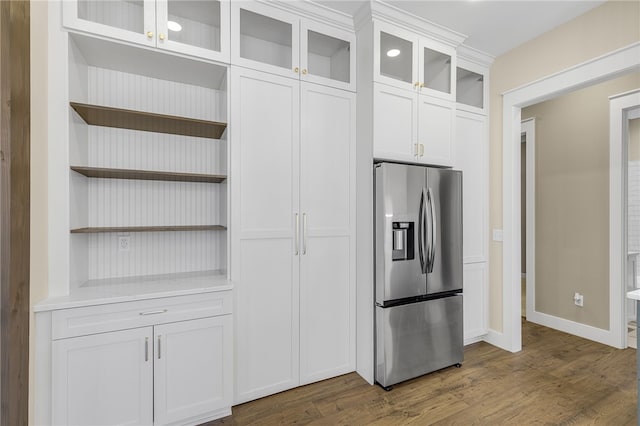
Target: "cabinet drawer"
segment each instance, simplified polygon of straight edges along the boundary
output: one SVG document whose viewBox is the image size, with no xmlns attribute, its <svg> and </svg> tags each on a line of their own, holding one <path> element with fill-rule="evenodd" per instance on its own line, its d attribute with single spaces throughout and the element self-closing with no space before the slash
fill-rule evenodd
<svg viewBox="0 0 640 426">
<path fill-rule="evenodd" d="M 130 302 L 117 303 L 87 307 L 60 310 L 52 312 L 52 336 L 53 340 L 65 338 L 113 331 L 173 322 L 221 315 L 230 313 L 232 308 L 232 291 L 227 291 L 217 292 Z"/>
</svg>

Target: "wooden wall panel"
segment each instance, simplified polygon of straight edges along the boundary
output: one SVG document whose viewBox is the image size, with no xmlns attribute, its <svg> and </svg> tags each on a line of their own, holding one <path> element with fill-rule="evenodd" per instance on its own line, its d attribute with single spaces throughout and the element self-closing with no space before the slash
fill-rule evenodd
<svg viewBox="0 0 640 426">
<path fill-rule="evenodd" d="M 0 214 L 0 420 L 0 424 L 16 426 L 28 425 L 29 322 L 29 281 L 30 207 L 29 203 L 30 189 L 30 4 L 26 1 L 1 1 L 0 7 Z"/>
</svg>

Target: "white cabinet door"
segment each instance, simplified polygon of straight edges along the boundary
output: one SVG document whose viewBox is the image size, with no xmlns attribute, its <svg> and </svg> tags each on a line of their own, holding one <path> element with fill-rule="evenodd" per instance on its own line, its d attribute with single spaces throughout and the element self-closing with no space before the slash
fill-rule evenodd
<svg viewBox="0 0 640 426">
<path fill-rule="evenodd" d="M 418 116 L 418 129 L 419 161 L 423 163 L 428 164 L 451 166 L 453 165 L 453 130 L 454 111 L 455 107 L 453 102 L 436 98 L 430 96 L 420 95 L 419 97 Z"/>
<path fill-rule="evenodd" d="M 234 64 L 298 79 L 300 74 L 299 47 L 299 17 L 258 2 L 231 2 L 231 62 Z"/>
<path fill-rule="evenodd" d="M 326 25 L 322 25 L 311 21 L 302 20 L 300 30 L 300 42 L 301 80 L 352 91 L 356 91 L 356 41 L 355 34 L 337 29 Z"/>
<path fill-rule="evenodd" d="M 158 38 L 157 39 L 157 47 L 168 50 L 203 58 L 225 62 L 229 62 L 230 32 L 230 21 L 229 0 L 188 1 L 176 0 L 158 0 L 156 9 Z"/>
<path fill-rule="evenodd" d="M 233 365 L 230 347 L 232 343 L 232 321 L 229 315 L 172 323 L 154 327 L 154 425 L 158 426 L 181 422 L 231 406 L 232 372 Z"/>
<path fill-rule="evenodd" d="M 236 339 L 235 404 L 278 392 L 299 385 L 299 303 L 299 242 L 296 222 L 300 223 L 299 210 L 299 82 L 292 79 L 231 66 L 231 90 L 234 95 L 230 119 L 233 142 L 231 146 L 232 188 L 232 278 L 236 283 L 235 335 Z"/>
<path fill-rule="evenodd" d="M 137 1 L 119 0 L 66 0 L 62 2 L 63 8 L 63 25 L 68 28 L 79 31 L 150 46 L 156 46 L 156 25 L 155 12 L 156 4 L 155 0 L 141 0 Z"/>
<path fill-rule="evenodd" d="M 300 382 L 305 384 L 346 373 L 355 370 L 355 231 L 355 126 L 356 98 L 354 93 L 329 88 L 314 84 L 302 83 L 301 96 L 301 142 L 300 209 L 302 216 L 300 283 Z"/>
<path fill-rule="evenodd" d="M 418 94 L 382 84 L 374 83 L 373 105 L 374 113 L 374 131 L 373 152 L 374 158 L 404 161 L 416 161 L 417 146 Z"/>
<path fill-rule="evenodd" d="M 456 164 L 463 172 L 463 242 L 463 259 L 464 263 L 479 262 L 486 262 L 488 258 L 488 176 L 488 153 L 487 116 L 458 111 L 456 115 L 456 144 Z"/>
<path fill-rule="evenodd" d="M 421 38 L 419 42 L 419 71 L 420 93 L 426 95 L 438 97 L 449 100 L 454 100 L 455 87 L 456 53 L 455 49 L 433 40 Z"/>
<path fill-rule="evenodd" d="M 394 86 L 401 89 L 416 91 L 419 85 L 418 66 L 419 58 L 419 38 L 413 33 L 375 20 L 374 25 L 373 45 L 374 61 L 374 71 L 373 75 L 374 81 Z"/>
<path fill-rule="evenodd" d="M 52 342 L 52 412 L 54 425 L 153 425 L 153 374 L 152 327 L 145 327 L 135 329 L 59 340 Z"/>
<path fill-rule="evenodd" d="M 487 333 L 488 298 L 488 283 L 487 279 L 488 273 L 488 267 L 486 262 L 481 263 L 465 264 L 463 268 L 464 277 L 463 282 L 463 326 L 465 343 L 471 343 Z"/>
</svg>

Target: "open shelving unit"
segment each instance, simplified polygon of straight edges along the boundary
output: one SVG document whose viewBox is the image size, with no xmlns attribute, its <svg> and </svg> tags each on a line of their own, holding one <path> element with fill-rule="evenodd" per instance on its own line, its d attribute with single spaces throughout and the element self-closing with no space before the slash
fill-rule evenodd
<svg viewBox="0 0 640 426">
<path fill-rule="evenodd" d="M 69 171 L 69 274 L 70 288 L 116 279 L 139 279 L 150 276 L 200 273 L 207 270 L 226 276 L 228 241 L 227 233 L 228 199 L 227 179 L 228 155 L 226 134 L 228 107 L 226 67 L 183 58 L 170 61 L 166 53 L 156 53 L 73 34 L 69 39 L 69 154 L 67 167 Z M 122 250 L 118 242 L 122 236 L 130 238 L 126 249 Z"/>
</svg>

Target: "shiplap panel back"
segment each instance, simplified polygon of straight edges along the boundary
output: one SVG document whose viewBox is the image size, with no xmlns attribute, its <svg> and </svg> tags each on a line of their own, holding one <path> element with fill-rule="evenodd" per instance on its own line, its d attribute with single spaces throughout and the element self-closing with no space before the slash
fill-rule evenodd
<svg viewBox="0 0 640 426">
<path fill-rule="evenodd" d="M 628 247 L 629 251 L 640 252 L 640 161 L 630 161 L 628 165 Z"/>
<path fill-rule="evenodd" d="M 226 208 L 226 193 L 219 184 L 108 179 L 92 179 L 81 177 L 87 181 L 88 226 L 141 226 L 221 224 L 221 214 Z M 224 269 L 226 265 L 226 231 L 130 233 L 130 251 L 119 251 L 117 233 L 87 235 L 87 279 L 94 279 Z M 226 160 L 220 159 L 222 142 L 209 139 L 95 126 L 88 126 L 88 165 L 97 167 L 221 174 L 226 174 Z M 219 107 L 225 104 L 226 94 L 217 90 L 89 66 L 88 71 L 88 102 L 93 104 L 217 121 L 227 113 Z M 226 158 L 226 149 L 222 153 Z"/>
</svg>

